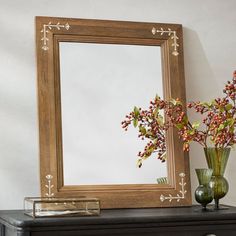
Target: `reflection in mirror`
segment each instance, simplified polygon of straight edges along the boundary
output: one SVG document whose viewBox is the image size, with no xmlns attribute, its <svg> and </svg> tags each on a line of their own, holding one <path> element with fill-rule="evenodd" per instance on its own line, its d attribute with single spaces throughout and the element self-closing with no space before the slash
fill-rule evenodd
<svg viewBox="0 0 236 236">
<path fill-rule="evenodd" d="M 127 135 L 122 129 L 120 123 L 124 117 L 134 106 L 145 107 L 149 106 L 149 99 L 154 98 L 156 94 L 163 97 L 163 91 L 161 61 L 161 49 L 157 46 L 151 46 L 108 44 L 81 43 L 59 42 L 60 58 L 60 68 L 62 120 L 64 183 L 66 185 L 127 184 L 152 184 L 157 183 L 157 179 L 163 177 L 167 177 L 167 168 L 166 163 L 161 163 L 155 156 L 151 156 L 143 165 L 141 169 L 136 166 L 137 157 L 137 153 L 143 149 L 145 142 L 137 138 L 137 130 L 133 129 Z"/>
</svg>

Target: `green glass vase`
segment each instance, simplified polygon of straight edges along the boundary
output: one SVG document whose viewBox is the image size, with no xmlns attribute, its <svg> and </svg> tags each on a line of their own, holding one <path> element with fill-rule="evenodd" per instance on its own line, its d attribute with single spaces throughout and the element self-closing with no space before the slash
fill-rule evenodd
<svg viewBox="0 0 236 236">
<path fill-rule="evenodd" d="M 210 168 L 214 171 L 213 172 L 211 180 L 209 184 L 212 189 L 213 189 L 214 193 L 215 209 L 220 209 L 219 204 L 219 199 L 223 198 L 227 193 L 229 188 L 229 186 L 228 182 L 224 177 L 224 175 L 226 167 L 230 152 L 231 148 L 205 148 L 204 150 L 208 166 Z"/>
<path fill-rule="evenodd" d="M 207 210 L 206 206 L 211 202 L 212 202 L 214 195 L 213 189 L 210 187 L 209 183 L 210 183 L 213 171 L 212 169 L 195 169 L 198 178 L 199 184 L 199 185 L 195 191 L 195 197 L 196 201 L 202 205 L 203 209 L 203 210 Z"/>
</svg>

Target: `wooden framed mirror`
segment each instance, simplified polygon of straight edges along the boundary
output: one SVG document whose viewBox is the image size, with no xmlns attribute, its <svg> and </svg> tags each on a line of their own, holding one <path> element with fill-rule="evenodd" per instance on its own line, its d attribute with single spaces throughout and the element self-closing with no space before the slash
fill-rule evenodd
<svg viewBox="0 0 236 236">
<path fill-rule="evenodd" d="M 158 94 L 166 98 L 179 98 L 185 102 L 185 92 L 182 26 L 177 24 L 148 23 L 44 17 L 36 17 L 36 35 L 38 79 L 40 151 L 40 168 L 41 190 L 42 196 L 51 197 L 66 197 L 79 196 L 96 197 L 100 199 L 102 208 L 132 208 L 155 207 L 186 206 L 191 204 L 191 199 L 188 155 L 182 151 L 182 145 L 175 130 L 169 130 L 166 136 L 167 154 L 166 164 L 162 164 L 151 156 L 141 169 L 136 168 L 136 153 L 143 147 L 138 141 L 137 134 L 127 134 L 122 131 L 120 123 L 124 117 L 134 106 L 148 106 L 150 100 Z M 166 184 L 158 184 L 155 178 L 166 177 Z"/>
</svg>

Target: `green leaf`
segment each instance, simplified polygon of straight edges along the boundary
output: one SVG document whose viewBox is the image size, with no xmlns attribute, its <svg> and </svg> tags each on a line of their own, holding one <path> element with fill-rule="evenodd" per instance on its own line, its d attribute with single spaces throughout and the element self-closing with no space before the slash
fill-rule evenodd
<svg viewBox="0 0 236 236">
<path fill-rule="evenodd" d="M 157 119 L 155 119 L 160 126 L 163 126 L 164 122 L 163 116 L 159 114 L 156 118 Z"/>
<path fill-rule="evenodd" d="M 158 139 L 156 138 L 155 139 L 154 137 L 153 142 L 155 145 L 158 141 Z"/>
<path fill-rule="evenodd" d="M 220 131 L 224 129 L 225 127 L 225 125 L 224 124 L 220 124 L 217 130 Z"/>
<path fill-rule="evenodd" d="M 220 112 L 224 112 L 224 106 L 220 106 L 219 108 Z"/>
<path fill-rule="evenodd" d="M 234 126 L 231 126 L 229 130 L 231 133 L 234 133 Z"/>
<path fill-rule="evenodd" d="M 156 93 L 155 99 L 158 100 L 160 100 L 160 95 L 159 97 Z"/>
<path fill-rule="evenodd" d="M 227 121 L 228 121 L 230 126 L 233 126 L 235 123 L 235 119 L 231 118 L 227 119 Z"/>
<path fill-rule="evenodd" d="M 200 122 L 193 122 L 192 126 L 195 130 L 196 129 L 200 126 Z"/>
<path fill-rule="evenodd" d="M 139 110 L 135 105 L 134 110 L 134 114 L 136 118 L 138 117 L 140 113 L 139 114 Z"/>
<path fill-rule="evenodd" d="M 136 119 L 134 119 L 133 122 L 133 126 L 136 128 L 138 124 L 138 120 Z"/>
<path fill-rule="evenodd" d="M 174 105 L 183 105 L 181 101 L 180 100 L 172 99 L 173 106 Z"/>
<path fill-rule="evenodd" d="M 211 108 L 212 106 L 212 102 L 208 102 L 207 104 L 208 108 Z"/>
<path fill-rule="evenodd" d="M 146 152 L 143 158 L 145 160 L 149 157 L 151 157 L 149 156 L 153 153 L 147 152 Z"/>
<path fill-rule="evenodd" d="M 146 133 L 146 137 L 150 138 L 153 137 L 153 133 L 151 131 L 147 131 Z"/>
<path fill-rule="evenodd" d="M 212 107 L 212 102 L 204 102 L 201 104 L 208 108 Z"/>
<path fill-rule="evenodd" d="M 184 125 L 185 124 L 189 123 L 188 122 L 188 117 L 185 115 L 183 118 Z"/>
<path fill-rule="evenodd" d="M 177 101 L 175 99 L 171 99 L 170 101 L 174 106 L 177 105 Z"/>
<path fill-rule="evenodd" d="M 233 108 L 232 104 L 227 104 L 225 107 L 226 111 L 228 111 L 232 109 Z"/>
<path fill-rule="evenodd" d="M 188 132 L 190 135 L 194 135 L 195 134 L 195 130 L 191 130 Z"/>
<path fill-rule="evenodd" d="M 214 98 L 211 102 L 211 105 L 216 105 L 217 104 Z"/>
<path fill-rule="evenodd" d="M 175 125 L 178 130 L 179 128 L 179 130 L 183 128 L 185 126 L 181 123 L 179 123 Z"/>
<path fill-rule="evenodd" d="M 143 135 L 145 135 L 147 131 L 146 131 L 145 127 L 141 126 L 140 125 L 139 130 Z"/>
<path fill-rule="evenodd" d="M 235 119 L 231 118 L 227 118 L 229 119 L 225 120 L 224 124 L 223 122 L 224 126 L 225 127 L 229 126 L 230 127 L 234 126 L 235 122 Z"/>
<path fill-rule="evenodd" d="M 142 167 L 142 159 L 140 159 L 142 158 L 138 159 L 137 163 L 137 167 L 140 168 Z"/>
<path fill-rule="evenodd" d="M 152 112 L 154 113 L 154 117 L 157 118 L 158 117 L 159 109 L 157 108 Z"/>
<path fill-rule="evenodd" d="M 149 151 L 150 155 L 153 153 L 154 149 L 154 147 L 150 147 L 149 149 L 148 147 L 148 153 Z"/>
<path fill-rule="evenodd" d="M 163 117 L 158 117 L 160 118 L 156 119 L 159 125 L 162 126 L 164 125 L 164 122 Z"/>
</svg>

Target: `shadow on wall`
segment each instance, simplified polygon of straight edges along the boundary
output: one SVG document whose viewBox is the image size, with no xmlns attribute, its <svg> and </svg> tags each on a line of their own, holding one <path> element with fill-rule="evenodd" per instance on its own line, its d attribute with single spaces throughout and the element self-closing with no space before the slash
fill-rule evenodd
<svg viewBox="0 0 236 236">
<path fill-rule="evenodd" d="M 217 89 L 211 84 L 215 85 L 214 77 L 214 73 L 210 66 L 209 62 L 207 58 L 206 53 L 202 45 L 201 40 L 196 32 L 188 28 L 184 28 L 184 50 L 185 70 L 186 92 L 186 99 L 189 103 L 191 101 L 206 100 L 210 100 L 217 95 Z M 197 143 L 192 143 L 190 149 L 190 166 L 193 201 L 194 201 L 194 192 L 198 184 L 197 178 L 195 172 L 195 168 L 200 168 L 207 167 L 202 146 Z M 188 113 L 190 120 L 196 121 L 200 118 L 194 113 Z"/>
<path fill-rule="evenodd" d="M 215 77 L 217 76 L 211 67 L 207 57 L 207 50 L 204 50 L 201 40 L 196 32 L 188 28 L 184 28 L 184 43 L 185 69 L 186 91 L 186 95 L 187 101 L 210 101 L 215 98 L 219 96 L 223 96 L 223 88 L 222 83 Z M 194 202 L 194 191 L 198 185 L 198 181 L 195 172 L 195 168 L 207 168 L 207 164 L 205 158 L 202 146 L 197 143 L 192 143 L 190 151 L 190 163 L 191 179 L 193 200 Z M 228 180 L 231 187 L 236 184 L 236 174 L 235 169 L 233 163 L 233 157 L 235 154 L 235 150 L 231 150 L 231 156 L 228 163 L 225 176 Z M 228 193 L 226 197 L 222 199 L 222 203 L 232 204 L 236 204 L 236 202 L 230 199 L 236 199 L 236 192 L 231 189 Z M 196 115 L 196 113 L 188 113 L 190 119 L 194 121 L 199 120 L 199 116 Z M 225 78 L 225 83 L 227 82 L 227 78 Z"/>
<path fill-rule="evenodd" d="M 34 24 L 32 20 L 32 25 L 24 24 L 20 21 L 12 27 L 13 22 L 4 25 L 1 32 L 5 35 L 4 39 L 4 43 L 0 45 L 0 49 L 1 53 L 0 58 L 2 69 L 0 72 L 0 115 L 0 141 L 0 184 L 4 190 L 1 195 L 0 209 L 13 208 L 18 208 L 23 206 L 23 197 L 29 195 L 36 195 L 39 191 L 38 148 L 37 121 L 36 117 L 37 113 L 36 92 L 36 77 L 34 48 L 33 31 L 30 27 Z"/>
<path fill-rule="evenodd" d="M 210 65 L 206 54 L 208 50 L 204 50 L 201 40 L 196 32 L 188 28 L 184 28 L 184 45 L 185 67 L 186 85 L 186 89 L 187 101 L 196 100 L 210 100 L 212 97 L 219 96 L 221 92 L 221 88 L 216 88 L 216 80 L 214 72 Z"/>
<path fill-rule="evenodd" d="M 216 95 L 216 90 L 214 86 L 210 85 L 214 84 L 214 74 L 207 59 L 207 57 L 197 33 L 190 29 L 184 27 L 184 50 L 185 70 L 186 92 L 186 100 L 188 101 L 209 100 Z M 202 146 L 197 143 L 192 143 L 190 153 L 190 164 L 192 187 L 192 191 L 193 193 L 198 184 L 197 178 L 195 172 L 195 168 L 206 167 L 206 163 L 204 155 Z M 194 113 L 188 113 L 190 120 L 197 120 L 200 118 Z"/>
</svg>

